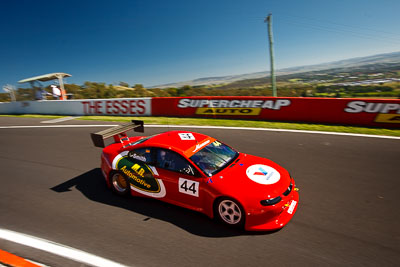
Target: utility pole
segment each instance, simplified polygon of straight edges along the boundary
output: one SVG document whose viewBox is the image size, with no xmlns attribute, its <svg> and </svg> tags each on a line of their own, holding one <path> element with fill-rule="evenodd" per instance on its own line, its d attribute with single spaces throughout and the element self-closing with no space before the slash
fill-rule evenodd
<svg viewBox="0 0 400 267">
<path fill-rule="evenodd" d="M 276 78 L 275 79 L 274 64 L 274 59 L 273 42 L 272 23 L 272 15 L 271 13 L 265 18 L 264 22 L 267 23 L 268 23 L 268 30 L 269 44 L 270 60 L 271 84 L 273 92 L 273 96 L 276 97 L 277 97 Z"/>
</svg>

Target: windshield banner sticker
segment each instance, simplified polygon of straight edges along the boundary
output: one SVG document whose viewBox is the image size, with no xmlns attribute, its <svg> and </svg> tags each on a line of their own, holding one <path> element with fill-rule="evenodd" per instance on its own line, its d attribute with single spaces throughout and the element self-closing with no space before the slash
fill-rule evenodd
<svg viewBox="0 0 400 267">
<path fill-rule="evenodd" d="M 185 156 L 189 158 L 196 153 L 209 144 L 215 141 L 216 141 L 216 139 L 209 137 L 205 139 L 188 149 L 184 152 Z"/>
</svg>

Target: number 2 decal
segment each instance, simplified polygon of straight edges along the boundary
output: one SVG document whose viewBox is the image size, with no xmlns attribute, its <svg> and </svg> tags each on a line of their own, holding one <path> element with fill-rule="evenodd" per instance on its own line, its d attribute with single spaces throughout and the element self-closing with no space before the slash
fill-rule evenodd
<svg viewBox="0 0 400 267">
<path fill-rule="evenodd" d="M 190 195 L 198 197 L 199 195 L 199 182 L 194 181 L 182 178 L 179 178 L 179 192 Z"/>
</svg>

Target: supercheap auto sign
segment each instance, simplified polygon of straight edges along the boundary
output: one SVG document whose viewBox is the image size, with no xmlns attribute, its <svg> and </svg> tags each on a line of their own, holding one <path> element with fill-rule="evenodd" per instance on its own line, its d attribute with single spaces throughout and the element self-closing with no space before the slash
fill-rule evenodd
<svg viewBox="0 0 400 267">
<path fill-rule="evenodd" d="M 157 116 L 198 117 L 218 118 L 287 121 L 319 123 L 348 124 L 370 126 L 379 126 L 396 128 L 400 127 L 400 100 L 372 99 L 373 100 L 353 99 L 315 98 L 295 98 L 291 97 L 285 98 L 261 97 L 169 97 L 165 98 L 152 98 L 152 115 Z"/>
<path fill-rule="evenodd" d="M 291 105 L 291 100 L 287 99 L 268 99 L 249 97 L 222 97 L 224 98 L 212 97 L 205 98 L 197 97 L 193 97 L 189 98 L 153 98 L 153 103 L 152 114 L 157 116 L 163 114 L 167 116 L 177 116 L 175 115 L 190 117 L 215 117 L 215 116 L 227 118 L 246 117 L 250 117 L 255 118 L 263 115 L 265 110 L 276 111 L 282 110 Z"/>
<path fill-rule="evenodd" d="M 400 104 L 398 103 L 367 102 L 359 100 L 357 101 L 353 101 L 349 102 L 345 111 L 349 113 L 366 113 L 377 114 L 374 121 L 378 123 L 400 123 Z"/>
<path fill-rule="evenodd" d="M 232 100 L 220 99 L 204 99 L 200 100 L 183 98 L 179 100 L 178 104 L 178 108 L 187 108 L 189 107 L 196 108 L 196 114 L 205 115 L 234 115 L 243 116 L 241 115 L 255 116 L 259 115 L 263 109 L 267 109 L 280 110 L 282 107 L 290 105 L 290 100 L 283 99 L 275 100 L 240 100 L 236 99 Z"/>
</svg>

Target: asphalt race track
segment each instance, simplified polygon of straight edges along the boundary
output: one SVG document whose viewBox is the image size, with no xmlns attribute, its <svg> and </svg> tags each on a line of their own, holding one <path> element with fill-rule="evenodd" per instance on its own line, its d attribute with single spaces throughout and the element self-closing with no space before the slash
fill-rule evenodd
<svg viewBox="0 0 400 267">
<path fill-rule="evenodd" d="M 292 221 L 279 232 L 256 234 L 230 229 L 201 214 L 166 204 L 156 200 L 137 198 L 121 198 L 112 194 L 106 187 L 99 169 L 99 160 L 101 149 L 92 145 L 89 133 L 99 131 L 105 127 L 87 127 L 83 128 L 0 128 L 0 167 L 1 171 L 0 200 L 0 228 L 31 235 L 85 251 L 128 266 L 400 266 L 400 193 L 400 139 L 389 139 L 297 133 L 211 129 L 189 129 L 210 135 L 232 146 L 240 151 L 272 159 L 290 171 L 300 189 L 300 200 L 299 207 Z M 79 263 L 69 261 L 51 254 L 0 239 L 0 249 L 52 266 L 83 266 Z M 44 119 L 9 118 L 0 117 L 0 126 L 19 125 L 46 125 L 41 123 Z M 116 124 L 103 122 L 65 121 L 56 125 L 81 124 Z M 162 132 L 167 128 L 145 128 L 146 135 Z"/>
</svg>

